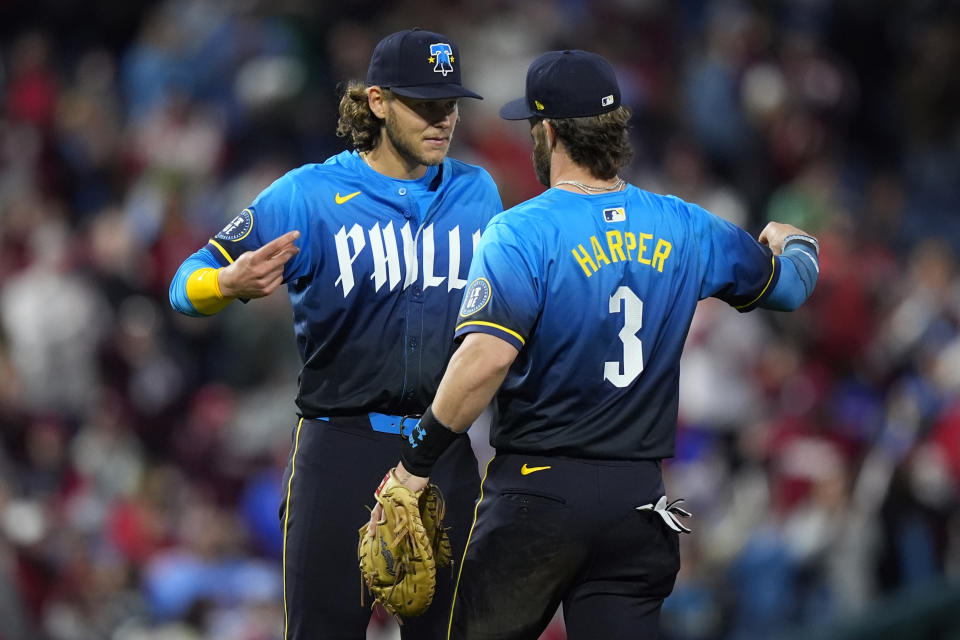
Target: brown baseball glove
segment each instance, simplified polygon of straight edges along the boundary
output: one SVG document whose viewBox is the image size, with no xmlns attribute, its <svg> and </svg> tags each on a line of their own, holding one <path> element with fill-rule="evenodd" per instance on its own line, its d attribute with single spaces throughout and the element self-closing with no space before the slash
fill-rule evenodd
<svg viewBox="0 0 960 640">
<path fill-rule="evenodd" d="M 373 536 L 368 533 L 368 522 L 359 529 L 358 557 L 360 569 L 367 587 L 375 600 L 381 603 L 387 611 L 396 616 L 413 617 L 422 614 L 431 603 L 435 592 L 436 568 L 451 564 L 451 549 L 449 539 L 442 524 L 445 508 L 443 496 L 435 485 L 430 485 L 418 492 L 413 492 L 399 481 L 392 469 L 386 476 L 374 496 L 384 512 Z"/>
</svg>

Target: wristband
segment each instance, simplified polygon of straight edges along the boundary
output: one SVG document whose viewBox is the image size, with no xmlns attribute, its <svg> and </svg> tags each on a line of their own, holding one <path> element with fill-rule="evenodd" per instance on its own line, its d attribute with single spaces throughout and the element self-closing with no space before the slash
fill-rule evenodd
<svg viewBox="0 0 960 640">
<path fill-rule="evenodd" d="M 786 238 L 780 259 L 791 263 L 803 288 L 803 295 L 796 304 L 790 308 L 795 308 L 811 296 L 819 276 L 820 266 L 819 267 L 818 247 L 816 239 L 808 236 L 795 234 Z"/>
<path fill-rule="evenodd" d="M 819 253 L 819 244 L 817 238 L 804 234 L 793 234 L 786 236 L 783 242 L 783 249 L 785 250 L 790 242 L 797 242 L 809 245 L 818 255 Z"/>
<path fill-rule="evenodd" d="M 232 299 L 223 296 L 219 287 L 219 269 L 206 267 L 198 269 L 189 276 L 186 282 L 186 291 L 187 297 L 197 311 L 204 315 L 213 315 L 227 306 Z"/>
<path fill-rule="evenodd" d="M 428 407 L 418 423 L 405 438 L 400 457 L 402 464 L 407 471 L 416 476 L 428 477 L 436 461 L 443 453 L 461 434 L 454 432 L 435 417 L 432 411 L 432 407 Z"/>
</svg>

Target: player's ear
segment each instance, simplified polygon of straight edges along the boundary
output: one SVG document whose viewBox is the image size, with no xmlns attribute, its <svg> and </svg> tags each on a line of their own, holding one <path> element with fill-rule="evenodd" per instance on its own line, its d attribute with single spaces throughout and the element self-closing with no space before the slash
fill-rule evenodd
<svg viewBox="0 0 960 640">
<path fill-rule="evenodd" d="M 385 102 L 387 98 L 384 93 L 384 89 L 378 86 L 372 86 L 367 89 L 368 104 L 371 111 L 377 118 L 384 119 L 386 118 L 386 109 Z"/>
<path fill-rule="evenodd" d="M 552 122 L 548 119 L 543 119 L 542 122 L 548 149 L 552 150 L 555 148 L 557 140 L 556 132 L 552 126 Z"/>
</svg>

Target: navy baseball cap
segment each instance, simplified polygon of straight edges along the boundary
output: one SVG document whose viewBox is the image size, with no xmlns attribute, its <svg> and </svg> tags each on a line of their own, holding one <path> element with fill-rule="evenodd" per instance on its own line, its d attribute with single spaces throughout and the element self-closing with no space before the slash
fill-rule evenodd
<svg viewBox="0 0 960 640">
<path fill-rule="evenodd" d="M 526 78 L 526 96 L 507 103 L 500 110 L 500 117 L 509 120 L 519 120 L 534 117 L 559 119 L 599 115 L 614 110 L 620 106 L 621 96 L 614 69 L 608 61 L 595 53 L 580 50 L 549 51 L 534 60 L 529 66 Z"/>
<path fill-rule="evenodd" d="M 373 52 L 366 80 L 368 86 L 376 85 L 387 88 L 402 96 L 427 100 L 463 97 L 482 99 L 480 95 L 463 87 L 461 81 L 459 48 L 451 39 L 441 34 L 415 28 L 390 34 L 378 43 Z"/>
</svg>

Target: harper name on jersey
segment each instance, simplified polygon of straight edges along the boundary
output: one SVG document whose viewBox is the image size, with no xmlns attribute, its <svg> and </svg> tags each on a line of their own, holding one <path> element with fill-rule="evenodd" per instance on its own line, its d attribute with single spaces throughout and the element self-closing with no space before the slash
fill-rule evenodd
<svg viewBox="0 0 960 640">
<path fill-rule="evenodd" d="M 649 233 L 636 233 L 613 230 L 605 232 L 607 252 L 595 235 L 591 235 L 587 243 L 591 248 L 589 252 L 581 242 L 572 251 L 573 256 L 588 278 L 602 267 L 611 263 L 636 261 L 649 266 L 662 273 L 664 264 L 672 249 L 672 244 L 664 239 L 658 239 L 653 243 L 654 235 Z"/>
<path fill-rule="evenodd" d="M 697 301 L 713 295 L 744 312 L 758 305 L 777 278 L 777 263 L 769 249 L 757 243 L 748 233 L 694 205 L 673 197 L 652 194 L 629 184 L 623 191 L 597 195 L 585 195 L 554 188 L 495 217 L 485 229 L 470 268 L 469 284 L 460 310 L 456 336 L 478 331 L 497 336 L 521 351 L 496 395 L 497 420 L 491 424 L 491 442 L 499 451 L 544 453 L 606 459 L 660 459 L 672 456 L 679 395 L 679 360 Z"/>
</svg>

